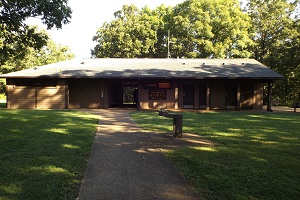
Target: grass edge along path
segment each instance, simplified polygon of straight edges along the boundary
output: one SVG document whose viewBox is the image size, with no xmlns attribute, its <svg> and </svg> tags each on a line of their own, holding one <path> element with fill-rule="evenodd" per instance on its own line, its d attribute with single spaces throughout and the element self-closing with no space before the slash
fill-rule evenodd
<svg viewBox="0 0 300 200">
<path fill-rule="evenodd" d="M 183 133 L 193 133 L 198 134 L 220 145 L 214 146 L 190 147 L 172 150 L 164 153 L 167 158 L 174 164 L 180 173 L 193 183 L 196 189 L 207 199 L 298 199 L 300 195 L 300 155 L 299 151 L 300 147 L 300 115 L 297 113 L 277 113 L 255 112 L 207 112 L 201 113 L 183 112 Z M 132 112 L 131 115 L 141 128 L 157 131 L 172 131 L 172 123 L 171 119 L 159 117 L 157 112 L 146 112 Z"/>
<path fill-rule="evenodd" d="M 25 200 L 42 199 L 44 200 L 49 199 L 75 199 L 78 195 L 80 187 L 88 161 L 88 156 L 90 152 L 95 133 L 98 120 L 97 116 L 86 113 L 74 111 L 38 110 L 12 110 L 0 109 L 0 194 L 0 200 L 13 200 L 20 199 Z"/>
</svg>

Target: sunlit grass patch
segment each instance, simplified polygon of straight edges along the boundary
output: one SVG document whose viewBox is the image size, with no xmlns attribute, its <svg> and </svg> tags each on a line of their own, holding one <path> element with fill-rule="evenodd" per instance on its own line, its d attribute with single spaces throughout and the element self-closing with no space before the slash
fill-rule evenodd
<svg viewBox="0 0 300 200">
<path fill-rule="evenodd" d="M 199 192 L 207 199 L 297 199 L 300 195 L 299 185 L 300 183 L 300 156 L 299 152 L 300 146 L 300 115 L 296 113 L 235 112 L 193 113 L 183 112 L 183 138 L 185 133 L 192 133 L 197 134 L 219 145 L 213 146 L 180 148 L 165 153 L 166 157 L 173 162 L 178 170 L 193 183 Z M 137 123 L 142 127 L 150 130 L 167 131 L 171 131 L 172 121 L 168 121 L 158 117 L 158 112 L 133 112 L 132 116 Z M 138 116 L 141 114 L 146 115 L 147 120 Z"/>
<path fill-rule="evenodd" d="M 218 150 L 214 147 L 210 147 L 204 146 L 206 147 L 197 147 L 193 148 L 196 150 L 205 151 L 214 152 Z"/>
<path fill-rule="evenodd" d="M 62 144 L 61 146 L 65 148 L 76 149 L 80 149 L 80 147 L 76 145 L 68 144 Z"/>
<path fill-rule="evenodd" d="M 54 133 L 64 134 L 68 134 L 68 129 L 66 128 L 48 128 L 50 129 L 45 129 L 45 131 L 48 131 Z"/>
<path fill-rule="evenodd" d="M 98 118 L 97 116 L 86 113 L 72 111 L 38 110 L 11 110 L 1 109 L 0 114 L 0 184 L 0 200 L 10 199 L 8 200 L 20 199 L 75 199 L 78 194 L 80 185 L 82 180 L 96 129 Z"/>
</svg>

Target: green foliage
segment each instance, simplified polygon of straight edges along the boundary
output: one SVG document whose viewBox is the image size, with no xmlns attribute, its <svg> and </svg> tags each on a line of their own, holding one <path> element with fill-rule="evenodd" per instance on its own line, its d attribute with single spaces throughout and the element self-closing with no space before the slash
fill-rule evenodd
<svg viewBox="0 0 300 200">
<path fill-rule="evenodd" d="M 189 113 L 185 112 L 183 115 L 183 138 L 185 133 L 191 133 L 201 135 L 205 139 L 212 141 L 217 144 L 213 146 L 207 145 L 183 148 L 170 151 L 165 154 L 176 166 L 181 173 L 194 183 L 196 188 L 204 197 L 204 199 L 298 199 L 300 192 L 298 187 L 300 178 L 299 172 L 300 168 L 299 148 L 300 130 L 300 116 L 296 113 L 232 112 Z M 166 118 L 158 116 L 158 112 L 132 112 L 131 115 L 139 126 L 149 130 L 172 131 L 172 122 Z"/>
<path fill-rule="evenodd" d="M 25 24 L 25 20 L 30 17 L 37 17 L 41 19 L 44 24 L 46 24 L 48 29 L 55 27 L 57 28 L 61 28 L 63 24 L 66 24 L 70 22 L 71 14 L 71 8 L 67 4 L 68 0 L 42 0 L 38 1 L 34 0 L 12 0 L 1 0 L 0 3 L 0 66 L 5 62 L 12 57 L 16 57 L 20 60 L 26 56 L 26 51 L 29 46 L 37 50 L 43 47 L 47 42 L 48 36 L 40 32 L 36 32 L 34 28 L 29 26 Z"/>
<path fill-rule="evenodd" d="M 26 46 L 22 47 L 21 53 L 22 55 L 17 54 L 13 54 L 8 58 L 6 58 L 6 60 L 1 66 L 0 70 L 0 74 L 31 68 L 36 66 L 40 66 L 61 61 L 68 60 L 74 58 L 74 56 L 70 51 L 68 47 L 61 45 L 55 44 L 53 40 L 52 39 L 48 39 L 46 43 L 45 45 L 38 49 L 36 49 L 30 46 Z M 45 32 L 46 31 L 38 31 L 37 27 L 34 27 L 35 32 L 37 32 L 37 34 L 43 34 L 47 36 L 48 37 Z M 18 52 L 18 49 L 14 50 Z M 23 45 L 22 42 L 21 45 Z"/>
<path fill-rule="evenodd" d="M 299 99 L 300 93 L 300 86 L 299 88 L 300 80 L 300 37 L 299 39 L 300 32 L 299 13 L 297 14 L 300 5 L 298 0 L 291 1 L 283 0 L 251 0 L 248 5 L 247 11 L 252 20 L 253 29 L 255 33 L 253 36 L 254 45 L 252 50 L 254 58 L 265 64 L 286 77 L 286 79 L 275 83 L 273 95 L 275 99 L 279 99 L 282 104 L 289 105 L 295 100 Z"/>
<path fill-rule="evenodd" d="M 6 100 L 6 95 L 4 93 L 0 93 L 0 100 Z M 5 108 L 6 106 L 6 102 L 0 102 L 0 107 L 1 107 Z"/>
<path fill-rule="evenodd" d="M 6 80 L 4 79 L 0 79 L 0 94 L 2 94 L 6 92 L 5 86 L 6 84 Z"/>
<path fill-rule="evenodd" d="M 295 33 L 295 26 L 294 28 L 295 19 L 292 17 L 297 6 L 298 0 L 294 1 L 293 3 L 289 3 L 289 1 L 283 0 L 250 0 L 247 9 L 248 14 L 251 18 L 254 31 L 253 40 L 255 44 L 253 50 L 254 55 L 256 60 L 263 62 L 265 58 L 268 58 L 273 52 L 275 50 L 297 34 L 297 30 Z"/>
<path fill-rule="evenodd" d="M 140 10 L 133 5 L 128 6 L 124 5 L 122 10 L 115 12 L 115 20 L 109 23 L 104 23 L 101 28 L 97 31 L 96 36 L 94 36 L 93 40 L 98 42 L 98 43 L 92 52 L 93 55 L 97 57 L 120 57 L 124 58 L 135 57 L 145 57 L 154 53 L 154 44 L 156 40 L 156 30 L 158 26 L 158 22 L 155 16 L 152 15 L 152 11 L 147 7 L 142 10 Z"/>
<path fill-rule="evenodd" d="M 78 197 L 79 189 L 85 170 L 87 163 L 87 156 L 90 152 L 98 118 L 94 115 L 71 111 L 12 110 L 0 109 L 1 130 L 0 139 L 0 162 L 0 199 L 8 199 L 12 200 L 23 199 L 75 199 Z"/>
<path fill-rule="evenodd" d="M 295 101 L 300 99 L 300 40 L 300 27 L 298 23 L 298 35 L 291 39 L 287 41 L 282 45 L 272 51 L 271 55 L 264 60 L 275 70 L 286 77 L 284 80 L 279 81 L 275 82 L 274 87 L 273 93 L 276 99 L 280 99 L 282 104 L 287 105 L 291 105 Z"/>
<path fill-rule="evenodd" d="M 37 50 L 43 47 L 47 43 L 48 37 L 44 32 L 37 32 L 37 28 L 35 27 L 26 27 L 22 33 L 17 32 L 8 30 L 6 29 L 5 25 L 0 24 L 0 66 L 8 60 L 12 58 L 13 57 L 19 60 L 23 59 L 27 54 L 28 49 L 31 48 Z"/>
<path fill-rule="evenodd" d="M 170 27 L 172 34 L 172 39 L 176 42 L 172 48 L 176 55 L 188 57 L 194 52 L 196 52 L 198 57 L 228 58 L 235 57 L 249 57 L 250 53 L 248 50 L 252 43 L 249 32 L 250 26 L 250 19 L 247 14 L 244 14 L 241 9 L 238 1 L 232 0 L 188 0 L 174 7 L 172 19 L 170 23 Z"/>
<path fill-rule="evenodd" d="M 33 56 L 32 57 L 36 56 L 37 57 L 35 66 L 37 65 L 41 66 L 44 65 L 58 62 L 72 59 L 73 57 L 74 59 L 74 54 L 70 52 L 70 51 L 69 47 L 60 44 L 56 44 L 51 38 L 46 45 L 41 50 L 35 51 Z"/>
<path fill-rule="evenodd" d="M 249 36 L 250 20 L 248 16 L 242 12 L 238 2 L 234 0 L 216 1 L 189 0 L 174 7 L 166 7 L 163 5 L 152 10 L 146 6 L 140 10 L 133 5 L 127 6 L 123 6 L 123 9 L 115 13 L 115 18 L 111 23 L 105 22 L 92 39 L 98 43 L 92 52 L 93 56 L 100 57 L 167 57 L 166 46 L 168 39 L 171 39 L 171 51 L 173 56 L 198 57 L 249 57 L 250 53 L 247 49 L 253 43 Z M 168 30 L 171 31 L 172 37 L 167 39 Z"/>
<path fill-rule="evenodd" d="M 47 25 L 48 29 L 55 27 L 60 28 L 62 27 L 62 24 L 68 24 L 71 16 L 71 8 L 67 6 L 68 0 L 38 0 L 40 1 L 32 0 L 15 0 L 11 1 L 5 0 L 0 0 L 0 24 L 6 24 L 9 30 L 20 31 L 20 29 L 24 25 L 24 21 L 29 17 L 40 17 L 43 23 Z"/>
<path fill-rule="evenodd" d="M 6 100 L 6 80 L 4 79 L 0 79 L 0 100 Z M 0 106 L 1 108 L 1 104 Z"/>
</svg>

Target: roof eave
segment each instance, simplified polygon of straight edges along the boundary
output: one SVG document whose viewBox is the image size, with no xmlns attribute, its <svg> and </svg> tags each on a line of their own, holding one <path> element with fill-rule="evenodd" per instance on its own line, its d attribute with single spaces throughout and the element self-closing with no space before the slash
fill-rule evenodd
<svg viewBox="0 0 300 200">
<path fill-rule="evenodd" d="M 235 77 L 180 77 L 172 76 L 164 77 L 142 76 L 100 76 L 102 77 L 96 76 L 68 76 L 64 75 L 52 76 L 48 76 L 44 75 L 42 76 L 0 76 L 0 78 L 11 79 L 19 78 L 22 79 L 31 79 L 35 78 L 48 79 L 78 79 L 82 78 L 87 79 L 185 79 L 202 80 L 206 80 L 210 79 L 215 80 L 265 80 L 281 80 L 285 78 L 285 77 Z"/>
</svg>

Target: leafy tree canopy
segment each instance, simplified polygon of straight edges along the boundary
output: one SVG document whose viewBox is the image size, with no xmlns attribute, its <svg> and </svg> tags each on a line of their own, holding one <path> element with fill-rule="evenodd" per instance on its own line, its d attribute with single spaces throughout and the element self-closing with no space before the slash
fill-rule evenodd
<svg viewBox="0 0 300 200">
<path fill-rule="evenodd" d="M 150 9 L 146 6 L 140 10 L 133 5 L 127 6 L 123 6 L 122 10 L 116 12 L 114 20 L 110 22 L 105 22 L 97 32 L 93 39 L 98 43 L 92 52 L 95 57 L 166 57 L 167 53 L 166 46 L 169 39 L 171 42 L 170 48 L 173 56 L 196 57 L 249 57 L 251 54 L 248 49 L 252 42 L 250 35 L 250 19 L 247 14 L 243 13 L 237 0 L 188 0 L 172 8 L 162 5 L 153 10 Z M 171 37 L 168 39 L 168 30 L 171 30 Z"/>
<path fill-rule="evenodd" d="M 253 49 L 254 57 L 261 62 L 264 62 L 264 59 L 269 56 L 272 51 L 277 49 L 280 46 L 287 42 L 292 38 L 299 34 L 295 28 L 295 23 L 297 23 L 297 17 L 295 12 L 298 4 L 299 4 L 299 0 L 292 1 L 282 0 L 250 0 L 248 4 L 247 11 L 250 17 L 252 22 L 252 26 L 255 33 L 252 38 L 255 44 Z"/>
<path fill-rule="evenodd" d="M 249 51 L 248 47 L 252 45 L 252 41 L 250 37 L 250 19 L 247 14 L 243 13 L 241 9 L 240 4 L 237 0 L 186 0 L 186 1 L 176 6 L 174 10 L 170 25 L 171 32 L 174 33 L 172 37 L 176 42 L 174 46 L 176 51 L 179 56 L 190 57 L 210 57 L 219 58 L 242 57 L 248 57 L 251 55 Z"/>
<path fill-rule="evenodd" d="M 50 38 L 44 46 L 38 49 L 30 46 L 23 46 L 22 55 L 17 54 L 13 54 L 8 58 L 6 60 L 2 65 L 0 69 L 0 74 L 8 73 L 13 71 L 17 71 L 38 66 L 40 66 L 57 62 L 62 61 L 68 60 L 74 58 L 74 54 L 71 53 L 69 47 L 57 44 Z M 31 27 L 35 34 L 44 35 L 48 37 L 44 30 L 38 31 L 37 27 Z M 17 43 L 14 47 L 18 47 Z"/>
<path fill-rule="evenodd" d="M 160 23 L 159 17 L 154 14 L 153 11 L 146 7 L 140 10 L 134 5 L 124 5 L 122 9 L 114 13 L 115 19 L 109 23 L 105 22 L 102 26 L 97 32 L 93 39 L 93 40 L 98 42 L 98 43 L 92 52 L 93 55 L 97 57 L 122 57 L 126 58 L 133 57 L 147 57 L 153 55 L 155 52 L 154 45 L 157 41 L 157 37 L 156 32 L 159 27 Z"/>
<path fill-rule="evenodd" d="M 247 7 L 247 11 L 252 21 L 252 27 L 255 33 L 252 37 L 254 44 L 252 47 L 253 57 L 263 63 L 285 76 L 285 80 L 277 81 L 274 86 L 274 98 L 280 99 L 283 104 L 289 104 L 298 99 L 299 101 L 300 91 L 300 25 L 299 6 L 300 8 L 299 0 L 290 1 L 286 0 L 250 0 Z"/>
<path fill-rule="evenodd" d="M 69 0 L 0 0 L 0 23 L 5 24 L 8 30 L 12 30 L 19 31 L 20 27 L 24 26 L 24 21 L 29 17 L 37 17 L 41 18 L 42 22 L 47 25 L 47 28 L 50 29 L 54 27 L 61 28 L 63 24 L 66 24 L 70 22 L 71 14 L 71 8 L 67 4 Z"/>
<path fill-rule="evenodd" d="M 70 22 L 71 14 L 72 13 L 71 9 L 67 4 L 69 0 L 0 0 L 0 66 L 9 58 L 15 54 L 20 55 L 18 57 L 25 56 L 24 52 L 28 46 L 38 49 L 46 45 L 48 37 L 44 34 L 37 32 L 31 27 L 25 24 L 25 20 L 30 17 L 40 18 L 42 22 L 46 25 L 48 29 L 55 27 L 57 28 L 61 28 L 63 24 L 66 24 Z"/>
</svg>

